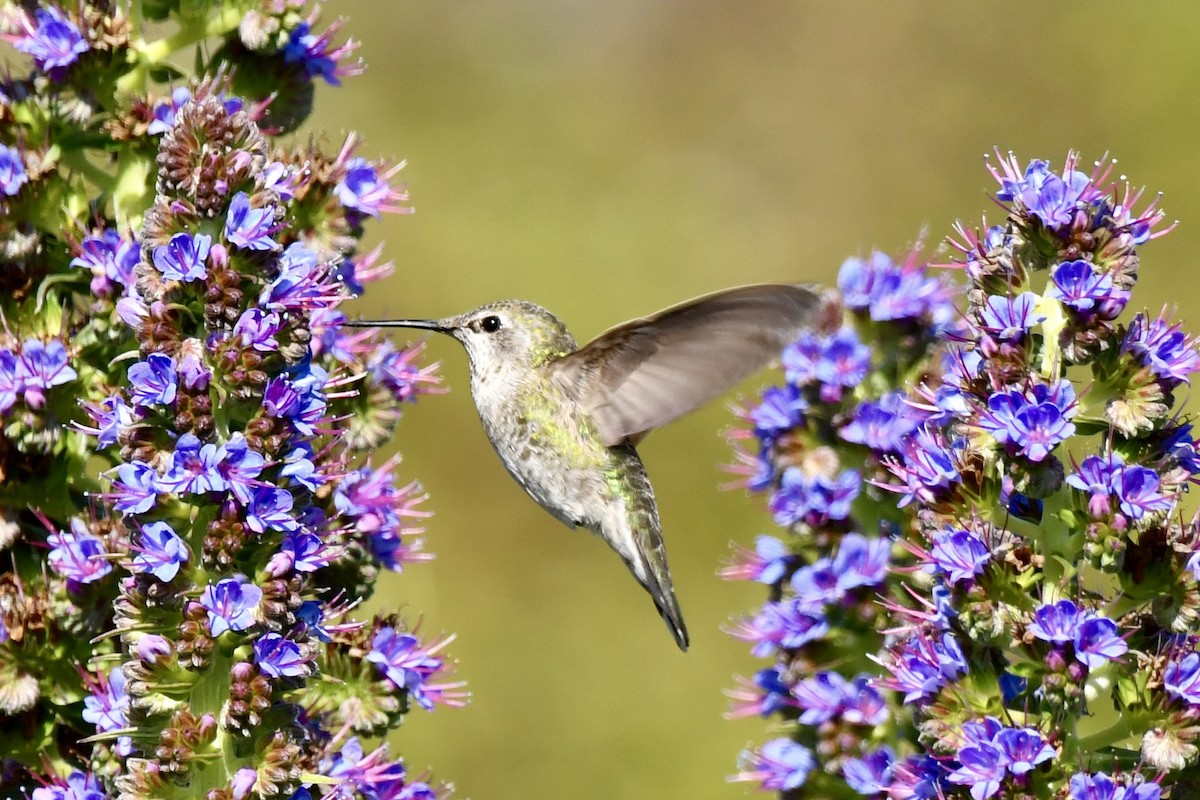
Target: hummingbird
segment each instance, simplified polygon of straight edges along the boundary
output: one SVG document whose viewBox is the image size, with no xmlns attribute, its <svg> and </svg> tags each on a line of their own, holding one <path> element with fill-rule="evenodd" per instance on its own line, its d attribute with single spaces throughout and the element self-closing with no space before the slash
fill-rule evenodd
<svg viewBox="0 0 1200 800">
<path fill-rule="evenodd" d="M 688 413 L 769 364 L 819 316 L 823 300 L 815 290 L 798 285 L 750 285 L 710 294 L 613 327 L 580 348 L 559 318 L 535 303 L 514 300 L 495 302 L 458 315 L 437 319 L 395 319 L 347 322 L 351 326 L 425 329 L 449 335 L 464 345 L 469 363 L 471 392 L 487 437 L 511 476 L 544 509 L 571 528 L 583 527 L 597 534 L 616 552 L 650 596 L 682 651 L 690 642 L 670 576 L 654 492 L 636 446 L 650 431 Z"/>
</svg>

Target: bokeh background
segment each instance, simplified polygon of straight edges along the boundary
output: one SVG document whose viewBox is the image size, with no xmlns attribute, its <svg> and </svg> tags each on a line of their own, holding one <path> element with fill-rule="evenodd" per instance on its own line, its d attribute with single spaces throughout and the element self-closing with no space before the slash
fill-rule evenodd
<svg viewBox="0 0 1200 800">
<path fill-rule="evenodd" d="M 995 146 L 1060 164 L 1068 147 L 1082 150 L 1086 164 L 1110 151 L 1137 184 L 1165 193 L 1164 208 L 1183 222 L 1175 233 L 1146 247 L 1135 305 L 1173 304 L 1194 330 L 1200 322 L 1194 253 L 1200 242 L 1200 4 L 734 2 L 710 0 L 527 0 L 522 2 L 333 0 L 325 15 L 345 14 L 370 71 L 320 95 L 309 130 L 327 132 L 331 147 L 348 127 L 365 133 L 364 154 L 409 159 L 405 175 L 417 213 L 373 226 L 398 272 L 353 309 L 367 316 L 440 316 L 505 297 L 529 298 L 554 310 L 584 340 L 614 323 L 708 291 L 751 281 L 832 281 L 843 259 L 876 247 L 901 255 L 925 227 L 931 247 L 943 240 L 955 218 L 998 217 L 981 156 Z M 403 478 L 421 478 L 431 495 L 427 542 L 438 558 L 387 580 L 376 603 L 422 611 L 424 630 L 458 632 L 453 651 L 475 695 L 470 707 L 411 716 L 395 739 L 415 772 L 429 766 L 458 786 L 458 798 L 742 798 L 753 789 L 724 783 L 743 745 L 767 738 L 760 720 L 725 721 L 723 689 L 761 666 L 718 627 L 762 599 L 754 587 L 726 584 L 714 576 L 733 539 L 745 542 L 771 527 L 759 501 L 718 489 L 729 454 L 718 432 L 732 420 L 720 403 L 651 436 L 641 448 L 658 493 L 677 588 L 694 641 L 690 653 L 679 654 L 646 596 L 597 539 L 562 528 L 511 482 L 482 435 L 469 395 L 465 358 L 451 340 L 429 341 L 452 392 L 411 407 L 397 437 Z"/>
</svg>

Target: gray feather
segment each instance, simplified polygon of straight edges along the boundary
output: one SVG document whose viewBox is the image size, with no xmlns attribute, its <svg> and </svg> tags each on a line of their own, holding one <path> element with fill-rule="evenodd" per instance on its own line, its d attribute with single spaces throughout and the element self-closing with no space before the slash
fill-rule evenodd
<svg viewBox="0 0 1200 800">
<path fill-rule="evenodd" d="M 642 436 L 717 397 L 742 380 L 764 368 L 815 319 L 822 301 L 811 289 L 790 285 L 755 285 L 732 289 L 694 299 L 651 316 L 616 326 L 573 353 L 551 362 L 552 377 L 561 387 L 575 394 L 597 427 L 604 444 L 612 446 L 627 440 L 635 442 Z"/>
</svg>

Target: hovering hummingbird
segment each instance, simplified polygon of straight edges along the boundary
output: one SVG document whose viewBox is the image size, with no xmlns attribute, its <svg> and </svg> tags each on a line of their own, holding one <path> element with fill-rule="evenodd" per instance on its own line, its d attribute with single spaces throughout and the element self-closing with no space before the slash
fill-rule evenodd
<svg viewBox="0 0 1200 800">
<path fill-rule="evenodd" d="M 580 348 L 561 321 L 543 307 L 524 301 L 498 301 L 459 315 L 438 319 L 402 319 L 349 322 L 353 326 L 420 328 L 445 333 L 464 345 L 469 361 L 471 391 L 486 434 L 510 474 L 537 503 L 569 527 L 582 526 L 600 535 L 622 558 L 639 583 L 648 591 L 682 651 L 687 649 L 689 639 L 671 581 L 654 493 L 635 445 L 650 432 L 722 394 L 733 385 L 763 368 L 806 328 L 813 326 L 823 301 L 811 289 L 789 285 L 751 285 L 707 295 L 612 328 Z"/>
</svg>

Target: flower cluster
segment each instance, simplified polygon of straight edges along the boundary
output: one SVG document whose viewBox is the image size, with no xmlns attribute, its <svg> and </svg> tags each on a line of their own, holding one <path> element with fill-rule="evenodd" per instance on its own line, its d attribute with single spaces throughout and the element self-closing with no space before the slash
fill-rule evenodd
<svg viewBox="0 0 1200 800">
<path fill-rule="evenodd" d="M 181 10 L 174 4 L 87 3 L 0 3 L 0 37 L 32 62 L 30 75 L 0 84 L 0 262 L 5 328 L 0 334 L 0 646 L 0 793 L 55 798 L 196 796 L 216 800 L 304 797 L 434 798 L 444 791 L 414 776 L 383 745 L 364 756 L 362 738 L 383 736 L 413 704 L 428 710 L 466 700 L 444 651 L 452 636 L 428 636 L 397 614 L 356 621 L 349 613 L 372 593 L 379 571 L 429 559 L 421 549 L 422 490 L 417 482 L 396 486 L 397 459 L 373 465 L 363 456 L 388 442 L 406 404 L 439 389 L 435 366 L 421 363 L 421 347 L 397 348 L 374 332 L 345 328 L 341 305 L 392 268 L 357 248 L 366 220 L 407 209 L 395 166 L 368 161 L 352 135 L 333 157 L 312 145 L 285 148 L 271 139 L 307 117 L 315 79 L 335 85 L 361 68 L 349 60 L 355 43 L 335 44 L 340 23 L 319 32 L 316 11 L 303 2 L 217 3 Z M 197 80 L 181 80 L 167 61 L 198 63 Z M 204 55 L 188 59 L 178 51 L 202 45 Z M 155 84 L 170 74 L 183 86 Z"/>
<path fill-rule="evenodd" d="M 882 255 L 847 262 L 838 280 L 846 315 L 841 331 L 808 333 L 781 354 L 786 384 L 764 391 L 760 404 L 740 414 L 750 425 L 732 433 L 744 486 L 762 493 L 786 537 L 760 536 L 753 551 L 741 549 L 723 575 L 767 584 L 770 598 L 760 611 L 733 624 L 729 632 L 775 663 L 733 693 L 732 716 L 779 716 L 786 736 L 745 752 L 738 778 L 800 798 L 1133 798 L 1183 797 L 1196 778 L 1200 708 L 1200 525 L 1176 514 L 1181 496 L 1200 474 L 1190 422 L 1175 408 L 1178 391 L 1200 367 L 1196 340 L 1163 315 L 1125 314 L 1137 278 L 1140 247 L 1168 230 L 1154 202 L 1138 211 L 1139 192 L 1110 182 L 1107 164 L 1082 173 L 1073 154 L 1060 172 L 1037 160 L 1023 169 L 1011 155 L 992 168 L 1006 220 L 983 230 L 956 226 L 957 269 L 967 280 L 958 291 L 911 258 L 901 268 Z"/>
</svg>

